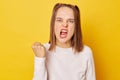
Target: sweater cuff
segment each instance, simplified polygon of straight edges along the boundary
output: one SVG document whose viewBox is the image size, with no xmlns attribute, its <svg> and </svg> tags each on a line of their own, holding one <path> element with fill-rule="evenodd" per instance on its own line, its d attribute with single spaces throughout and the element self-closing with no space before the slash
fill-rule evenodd
<svg viewBox="0 0 120 80">
<path fill-rule="evenodd" d="M 35 55 L 35 61 L 44 62 L 45 60 L 45 56 L 44 58 L 36 57 Z"/>
<path fill-rule="evenodd" d="M 34 64 L 34 68 L 39 71 L 39 69 L 46 67 L 45 66 L 45 58 L 36 57 L 35 55 Z"/>
</svg>

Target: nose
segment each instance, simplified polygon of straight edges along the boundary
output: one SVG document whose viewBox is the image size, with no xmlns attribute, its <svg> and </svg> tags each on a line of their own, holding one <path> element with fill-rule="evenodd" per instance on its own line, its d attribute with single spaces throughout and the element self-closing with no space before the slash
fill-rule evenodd
<svg viewBox="0 0 120 80">
<path fill-rule="evenodd" d="M 68 22 L 66 21 L 64 21 L 63 24 L 64 27 L 67 27 L 68 26 Z"/>
</svg>

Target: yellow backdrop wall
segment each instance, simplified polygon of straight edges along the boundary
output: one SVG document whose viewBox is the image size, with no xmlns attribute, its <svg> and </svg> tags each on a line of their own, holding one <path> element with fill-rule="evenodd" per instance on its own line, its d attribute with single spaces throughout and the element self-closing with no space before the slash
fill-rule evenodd
<svg viewBox="0 0 120 80">
<path fill-rule="evenodd" d="M 33 75 L 33 61 L 34 57 L 33 52 L 31 48 L 31 45 L 36 41 L 38 41 L 44 43 L 49 41 L 49 26 L 52 9 L 55 3 L 60 2 L 75 4 L 79 6 L 81 13 L 81 18 L 83 37 L 84 44 L 86 44 L 92 48 L 95 62 L 97 80 L 120 80 L 120 28 L 120 1 L 118 0 L 42 0 L 44 1 L 36 0 L 1 0 L 0 3 L 0 80 L 31 80 Z"/>
</svg>

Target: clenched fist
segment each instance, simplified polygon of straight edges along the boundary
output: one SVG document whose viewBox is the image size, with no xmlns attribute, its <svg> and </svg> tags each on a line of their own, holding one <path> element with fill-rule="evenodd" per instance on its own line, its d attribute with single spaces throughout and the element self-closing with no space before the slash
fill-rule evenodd
<svg viewBox="0 0 120 80">
<path fill-rule="evenodd" d="M 32 46 L 33 51 L 36 57 L 39 57 L 44 58 L 46 56 L 46 52 L 45 48 L 41 43 L 37 42 L 35 42 Z"/>
</svg>

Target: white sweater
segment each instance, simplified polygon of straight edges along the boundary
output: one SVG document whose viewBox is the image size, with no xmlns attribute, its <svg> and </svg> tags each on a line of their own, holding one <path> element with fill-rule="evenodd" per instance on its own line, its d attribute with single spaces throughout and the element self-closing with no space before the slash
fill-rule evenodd
<svg viewBox="0 0 120 80">
<path fill-rule="evenodd" d="M 49 52 L 48 49 L 50 45 L 51 44 L 46 43 L 45 45 L 44 43 L 45 49 L 46 47 L 47 54 L 46 58 L 41 58 L 35 57 L 34 64 L 34 73 L 33 80 L 96 80 L 95 73 L 93 57 L 92 52 L 90 48 L 88 46 L 84 45 L 83 51 L 78 54 L 74 54 L 72 48 L 63 48 L 56 46 L 56 50 L 53 52 Z"/>
</svg>

